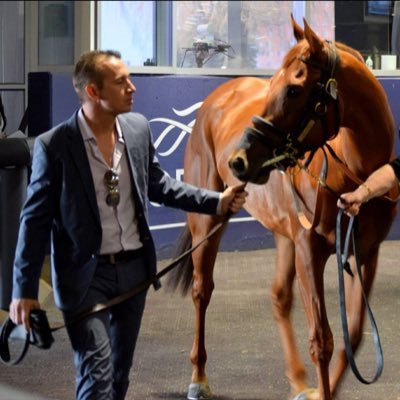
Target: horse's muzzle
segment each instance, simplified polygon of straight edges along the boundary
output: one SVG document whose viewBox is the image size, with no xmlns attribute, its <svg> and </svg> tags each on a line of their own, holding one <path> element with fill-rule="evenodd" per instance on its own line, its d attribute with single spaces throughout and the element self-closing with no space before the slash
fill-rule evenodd
<svg viewBox="0 0 400 400">
<path fill-rule="evenodd" d="M 231 158 L 229 159 L 228 164 L 234 176 L 238 179 L 243 182 L 249 182 L 257 184 L 263 184 L 269 179 L 269 174 L 274 167 L 272 166 L 268 167 L 264 167 L 258 163 L 256 164 L 251 163 L 248 161 L 247 154 L 246 150 L 241 149 L 236 152 L 232 154 Z"/>
<path fill-rule="evenodd" d="M 231 156 L 228 162 L 230 168 L 235 177 L 244 182 L 263 183 L 268 179 L 270 171 L 277 167 L 272 163 L 270 166 L 266 161 L 273 158 L 275 153 L 285 147 L 285 134 L 279 130 L 270 122 L 256 115 L 252 120 L 254 127 L 246 127 L 236 150 Z"/>
<path fill-rule="evenodd" d="M 228 163 L 229 167 L 232 171 L 236 178 L 237 178 L 242 181 L 248 181 L 247 170 L 248 172 L 248 163 L 246 154 L 245 150 L 239 150 L 229 159 Z"/>
</svg>

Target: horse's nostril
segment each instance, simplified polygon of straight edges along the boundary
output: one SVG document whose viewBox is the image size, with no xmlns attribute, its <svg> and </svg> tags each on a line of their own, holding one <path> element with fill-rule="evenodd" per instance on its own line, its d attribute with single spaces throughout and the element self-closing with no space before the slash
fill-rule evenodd
<svg viewBox="0 0 400 400">
<path fill-rule="evenodd" d="M 236 158 L 230 161 L 229 164 L 231 169 L 232 169 L 239 174 L 243 173 L 245 170 L 245 163 L 242 157 L 237 157 Z"/>
</svg>

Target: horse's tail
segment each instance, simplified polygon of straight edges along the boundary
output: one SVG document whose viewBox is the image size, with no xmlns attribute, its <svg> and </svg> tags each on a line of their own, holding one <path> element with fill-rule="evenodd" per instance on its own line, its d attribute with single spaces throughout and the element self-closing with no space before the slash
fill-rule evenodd
<svg viewBox="0 0 400 400">
<path fill-rule="evenodd" d="M 193 264 L 191 255 L 188 255 L 175 266 L 173 270 L 169 274 L 166 284 L 167 288 L 172 291 L 176 291 L 179 287 L 181 292 L 182 296 L 186 296 L 188 292 L 192 285 L 193 279 Z M 192 236 L 190 231 L 188 225 L 186 225 L 178 240 L 176 251 L 176 257 L 182 254 L 191 248 L 192 244 Z"/>
</svg>

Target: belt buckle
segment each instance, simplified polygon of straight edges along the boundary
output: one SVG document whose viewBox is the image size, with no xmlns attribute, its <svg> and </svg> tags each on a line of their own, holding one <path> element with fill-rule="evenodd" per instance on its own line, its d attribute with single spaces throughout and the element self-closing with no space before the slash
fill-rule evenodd
<svg viewBox="0 0 400 400">
<path fill-rule="evenodd" d="M 109 257 L 110 264 L 116 264 L 115 255 L 116 254 L 110 254 Z"/>
</svg>

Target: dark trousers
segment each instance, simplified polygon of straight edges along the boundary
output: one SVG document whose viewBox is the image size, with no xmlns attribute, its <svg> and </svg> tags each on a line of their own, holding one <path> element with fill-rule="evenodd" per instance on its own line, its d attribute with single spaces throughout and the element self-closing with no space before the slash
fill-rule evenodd
<svg viewBox="0 0 400 400">
<path fill-rule="evenodd" d="M 74 360 L 76 371 L 76 400 L 124 400 L 129 384 L 129 374 L 132 364 L 134 352 L 145 304 L 146 295 L 145 291 L 124 302 L 105 310 L 92 314 L 80 321 L 67 326 L 68 333 L 74 353 Z M 89 290 L 80 310 L 85 310 L 95 304 L 104 302 L 135 287 L 146 279 L 146 270 L 144 260 L 141 256 L 133 260 L 116 264 L 111 264 L 99 262 L 96 272 Z M 64 312 L 64 318 L 67 323 L 71 316 Z"/>
</svg>

